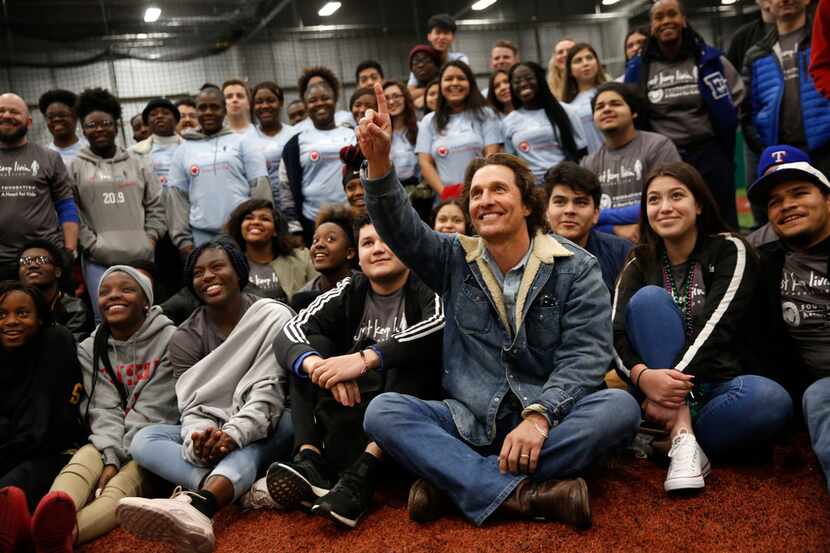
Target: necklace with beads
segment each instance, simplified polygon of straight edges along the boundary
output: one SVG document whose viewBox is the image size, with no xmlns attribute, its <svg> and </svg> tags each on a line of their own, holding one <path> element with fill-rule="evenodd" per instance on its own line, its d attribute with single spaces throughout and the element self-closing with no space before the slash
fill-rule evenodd
<svg viewBox="0 0 830 553">
<path fill-rule="evenodd" d="M 688 262 L 687 264 L 685 277 L 683 279 L 682 286 L 679 290 L 674 276 L 672 266 L 667 254 L 664 251 L 662 255 L 663 271 L 663 286 L 671 295 L 674 302 L 678 307 L 683 315 L 684 323 L 687 339 L 691 339 L 693 331 L 692 297 L 696 279 L 693 262 Z"/>
</svg>

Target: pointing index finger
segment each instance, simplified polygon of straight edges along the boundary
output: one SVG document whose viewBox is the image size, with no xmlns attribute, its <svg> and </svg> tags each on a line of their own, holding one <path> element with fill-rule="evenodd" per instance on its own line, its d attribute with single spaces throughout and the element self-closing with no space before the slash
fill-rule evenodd
<svg viewBox="0 0 830 553">
<path fill-rule="evenodd" d="M 377 82 L 374 85 L 374 89 L 376 97 L 378 108 L 378 114 L 388 114 L 388 110 L 386 100 L 381 83 Z"/>
</svg>

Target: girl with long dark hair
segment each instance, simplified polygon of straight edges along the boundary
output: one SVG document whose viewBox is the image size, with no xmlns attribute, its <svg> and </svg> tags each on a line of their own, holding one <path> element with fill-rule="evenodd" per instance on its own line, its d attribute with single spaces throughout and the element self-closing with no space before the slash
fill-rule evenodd
<svg viewBox="0 0 830 553">
<path fill-rule="evenodd" d="M 501 118 L 505 117 L 514 110 L 512 99 L 509 76 L 509 71 L 497 70 L 491 74 L 487 91 L 487 101 L 496 111 Z"/>
<path fill-rule="evenodd" d="M 440 91 L 436 112 L 426 115 L 422 121 L 415 151 L 419 154 L 419 162 L 423 178 L 442 199 L 459 196 L 462 192 L 465 171 L 470 161 L 481 155 L 485 156 L 500 151 L 504 141 L 500 121 L 492 108 L 488 107 L 477 86 L 474 75 L 466 63 L 456 60 L 445 63 L 439 75 Z"/>
<path fill-rule="evenodd" d="M 556 99 L 548 86 L 543 68 L 534 62 L 520 62 L 512 67 L 509 73 L 514 110 L 503 121 L 506 151 L 520 157 L 528 163 L 538 185 L 542 184 L 546 171 L 564 160 L 578 161 L 585 153 L 585 145 L 581 132 L 581 125 L 569 109 Z"/>
<path fill-rule="evenodd" d="M 619 375 L 632 385 L 647 418 L 667 428 L 672 440 L 671 461 L 664 487 L 668 491 L 702 488 L 710 467 L 707 456 L 722 457 L 762 445 L 781 430 L 793 411 L 790 397 L 778 383 L 750 373 L 758 368 L 751 349 L 752 300 L 758 277 L 758 258 L 740 236 L 728 233 L 709 190 L 697 170 L 684 162 L 675 162 L 658 167 L 647 179 L 641 199 L 640 244 L 632 252 L 617 281 L 612 312 Z"/>
<path fill-rule="evenodd" d="M 383 85 L 383 91 L 386 99 L 393 130 L 391 156 L 394 165 L 399 178 L 404 185 L 417 183 L 420 172 L 418 165 L 418 158 L 415 152 L 415 146 L 418 134 L 418 124 L 416 110 L 411 96 L 406 86 L 396 81 L 385 81 Z"/>
<path fill-rule="evenodd" d="M 561 98 L 573 108 L 582 125 L 583 132 L 587 145 L 589 154 L 599 150 L 603 143 L 602 137 L 594 125 L 591 101 L 596 94 L 597 87 L 608 80 L 595 49 L 589 43 L 579 43 L 569 50 L 565 68 L 565 76 Z"/>
</svg>

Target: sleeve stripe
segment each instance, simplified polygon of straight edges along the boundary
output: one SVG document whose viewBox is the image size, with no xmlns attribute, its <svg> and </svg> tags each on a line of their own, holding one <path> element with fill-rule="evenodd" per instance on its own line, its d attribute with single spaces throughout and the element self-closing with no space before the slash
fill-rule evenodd
<svg viewBox="0 0 830 553">
<path fill-rule="evenodd" d="M 445 324 L 442 299 L 436 293 L 434 297 L 435 307 L 435 312 L 433 316 L 410 327 L 392 336 L 392 339 L 402 342 L 410 342 L 427 336 L 444 328 Z"/>
<path fill-rule="evenodd" d="M 706 322 L 703 328 L 676 367 L 677 370 L 682 372 L 691 362 L 697 353 L 714 331 L 717 325 L 725 313 L 729 308 L 743 280 L 744 273 L 746 268 L 746 247 L 742 241 L 732 236 L 725 236 L 725 239 L 731 241 L 735 246 L 737 250 L 737 256 L 734 271 L 729 284 L 720 303 Z"/>
<path fill-rule="evenodd" d="M 310 316 L 315 314 L 321 310 L 327 302 L 343 293 L 346 288 L 351 282 L 351 276 L 343 279 L 332 289 L 318 296 L 309 306 L 294 317 L 285 325 L 284 332 L 287 337 L 294 343 L 305 344 L 309 343 L 302 327 L 308 320 Z"/>
<path fill-rule="evenodd" d="M 611 317 L 612 325 L 616 317 L 617 304 L 619 296 L 619 289 L 623 274 L 630 265 L 635 262 L 637 258 L 634 257 L 626 263 L 620 271 L 619 276 L 615 285 Z M 614 347 L 614 359 L 620 371 L 621 371 L 630 377 L 630 369 L 627 368 Z"/>
</svg>

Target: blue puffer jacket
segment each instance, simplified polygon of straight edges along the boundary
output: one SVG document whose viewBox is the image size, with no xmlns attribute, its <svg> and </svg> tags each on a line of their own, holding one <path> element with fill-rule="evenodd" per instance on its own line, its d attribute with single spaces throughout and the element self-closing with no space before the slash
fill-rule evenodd
<svg viewBox="0 0 830 553">
<path fill-rule="evenodd" d="M 561 421 L 581 398 L 600 389 L 612 355 L 612 346 L 609 291 L 604 284 L 596 258 L 564 238 L 540 233 L 535 236 L 515 302 L 515 322 L 511 326 L 501 287 L 484 257 L 485 245 L 481 238 L 436 233 L 419 219 L 394 171 L 377 180 L 364 180 L 367 208 L 378 233 L 404 263 L 409 267 L 434 291 L 442 296 L 445 313 L 442 386 L 453 420 L 460 435 L 471 444 L 482 446 L 492 443 L 496 434 L 496 416 L 502 401 L 512 393 L 524 408 L 542 409 L 552 425 Z"/>
<path fill-rule="evenodd" d="M 734 151 L 735 135 L 738 125 L 738 112 L 734 105 L 721 58 L 723 52 L 706 44 L 702 37 L 687 27 L 683 32 L 684 50 L 695 56 L 698 72 L 698 83 L 701 95 L 708 109 L 710 121 L 719 141 L 727 151 Z M 649 66 L 652 60 L 659 59 L 660 51 L 655 37 L 650 37 L 639 54 L 630 59 L 626 65 L 624 81 L 638 86 L 643 96 L 648 99 Z"/>
<path fill-rule="evenodd" d="M 757 154 L 765 147 L 779 143 L 779 120 L 785 85 L 782 67 L 774 49 L 778 39 L 777 30 L 773 29 L 763 40 L 752 47 L 747 53 L 743 71 L 743 77 L 748 93 L 742 107 L 741 120 L 746 142 Z M 822 96 L 816 88 L 812 77 L 808 70 L 810 57 L 811 24 L 808 20 L 806 36 L 799 45 L 797 56 L 799 76 L 801 111 L 808 151 L 814 151 L 830 143 L 830 101 Z"/>
</svg>

